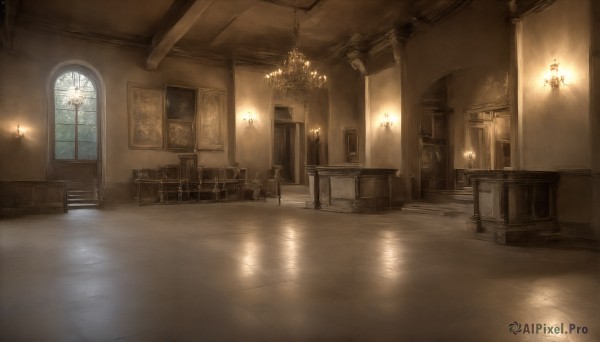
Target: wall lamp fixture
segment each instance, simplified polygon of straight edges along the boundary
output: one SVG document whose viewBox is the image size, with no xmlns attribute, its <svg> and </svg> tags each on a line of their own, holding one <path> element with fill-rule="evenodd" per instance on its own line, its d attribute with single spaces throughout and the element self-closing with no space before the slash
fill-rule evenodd
<svg viewBox="0 0 600 342">
<path fill-rule="evenodd" d="M 475 159 L 475 154 L 473 151 L 469 150 L 464 153 L 465 158 L 467 158 L 468 162 L 468 168 L 471 169 L 473 168 L 473 163 Z"/>
<path fill-rule="evenodd" d="M 395 119 L 386 112 L 385 114 L 384 112 L 384 119 L 380 122 L 381 127 L 390 128 L 394 125 Z"/>
<path fill-rule="evenodd" d="M 16 134 L 15 137 L 17 140 L 21 140 L 24 136 L 24 132 L 25 133 L 23 129 L 21 129 L 19 124 L 17 124 Z"/>
<path fill-rule="evenodd" d="M 310 135 L 316 138 L 319 138 L 320 134 L 320 128 L 315 128 L 317 129 L 310 129 L 309 132 Z"/>
<path fill-rule="evenodd" d="M 254 115 L 249 111 L 243 115 L 242 120 L 246 122 L 250 125 L 253 125 L 256 120 Z"/>
<path fill-rule="evenodd" d="M 559 70 L 559 64 L 555 58 L 553 64 L 550 64 L 550 70 L 546 73 L 544 81 L 544 85 L 550 85 L 553 90 L 560 88 L 561 85 L 567 85 L 566 76 L 564 73 Z"/>
</svg>

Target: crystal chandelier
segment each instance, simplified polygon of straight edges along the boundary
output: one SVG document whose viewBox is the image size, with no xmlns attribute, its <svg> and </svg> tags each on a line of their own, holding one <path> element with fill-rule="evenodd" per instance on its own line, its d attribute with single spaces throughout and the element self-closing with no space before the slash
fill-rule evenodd
<svg viewBox="0 0 600 342">
<path fill-rule="evenodd" d="M 272 88 L 286 92 L 295 93 L 309 92 L 318 89 L 324 88 L 327 81 L 326 75 L 319 75 L 317 71 L 310 69 L 310 62 L 302 52 L 298 49 L 297 44 L 299 36 L 299 26 L 296 19 L 296 14 L 294 11 L 294 32 L 295 46 L 288 54 L 287 58 L 279 68 L 265 75 L 266 79 Z"/>
</svg>

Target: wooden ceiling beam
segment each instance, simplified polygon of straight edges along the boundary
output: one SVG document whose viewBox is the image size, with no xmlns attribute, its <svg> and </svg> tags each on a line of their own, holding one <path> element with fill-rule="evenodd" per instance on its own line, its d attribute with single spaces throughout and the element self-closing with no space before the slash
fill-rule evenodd
<svg viewBox="0 0 600 342">
<path fill-rule="evenodd" d="M 172 49 L 175 45 L 189 30 L 193 25 L 202 15 L 213 2 L 215 0 L 184 0 L 180 1 L 175 1 L 173 5 L 176 10 L 169 11 L 168 18 L 166 18 L 164 27 L 154 36 L 151 47 L 146 59 L 146 68 L 149 70 L 155 70 L 163 59 Z"/>
<path fill-rule="evenodd" d="M 285 7 L 293 8 L 294 9 L 308 12 L 312 10 L 316 5 L 318 5 L 321 0 L 314 0 L 310 5 L 306 6 L 298 6 L 293 3 L 287 2 L 289 1 L 279 0 L 264 0 L 262 1 L 267 2 L 278 6 Z"/>
<path fill-rule="evenodd" d="M 254 6 L 256 2 L 246 3 L 245 5 L 236 7 L 236 13 L 232 17 L 219 31 L 213 38 L 210 43 L 210 45 L 217 45 L 223 39 L 226 32 L 237 19 L 244 13 Z"/>
<path fill-rule="evenodd" d="M 511 13 L 512 19 L 521 19 L 528 16 L 532 14 L 541 12 L 553 4 L 557 0 L 509 0 L 508 3 L 509 9 Z"/>
</svg>

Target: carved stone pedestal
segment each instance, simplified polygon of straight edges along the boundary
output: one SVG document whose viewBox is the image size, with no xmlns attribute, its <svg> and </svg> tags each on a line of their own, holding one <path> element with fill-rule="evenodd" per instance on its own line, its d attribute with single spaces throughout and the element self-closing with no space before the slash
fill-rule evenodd
<svg viewBox="0 0 600 342">
<path fill-rule="evenodd" d="M 472 179 L 474 198 L 474 214 L 470 226 L 475 232 L 476 238 L 490 239 L 502 244 L 510 244 L 534 241 L 539 238 L 540 233 L 558 232 L 558 226 L 556 218 L 556 191 L 560 174 L 553 172 L 517 171 L 479 171 Z"/>
</svg>

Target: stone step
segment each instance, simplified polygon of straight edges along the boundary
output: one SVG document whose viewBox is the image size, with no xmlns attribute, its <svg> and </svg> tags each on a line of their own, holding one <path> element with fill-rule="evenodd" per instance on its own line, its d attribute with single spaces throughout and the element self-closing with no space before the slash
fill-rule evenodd
<svg viewBox="0 0 600 342">
<path fill-rule="evenodd" d="M 425 191 L 423 194 L 423 198 L 428 201 L 443 203 L 473 203 L 473 194 L 472 189 L 460 189 L 456 190 L 445 190 Z"/>
<path fill-rule="evenodd" d="M 95 209 L 100 207 L 100 204 L 96 203 L 70 203 L 68 204 L 68 208 L 69 210 L 82 209 Z"/>
<path fill-rule="evenodd" d="M 68 205 L 69 204 L 82 203 L 90 203 L 97 204 L 99 203 L 97 199 L 91 198 L 71 198 L 67 200 Z"/>
<path fill-rule="evenodd" d="M 473 210 L 471 206 L 467 204 L 453 203 L 438 203 L 416 202 L 415 202 L 404 205 L 402 208 L 403 211 L 420 214 L 434 215 L 445 216 L 455 215 L 472 214 Z"/>
</svg>

